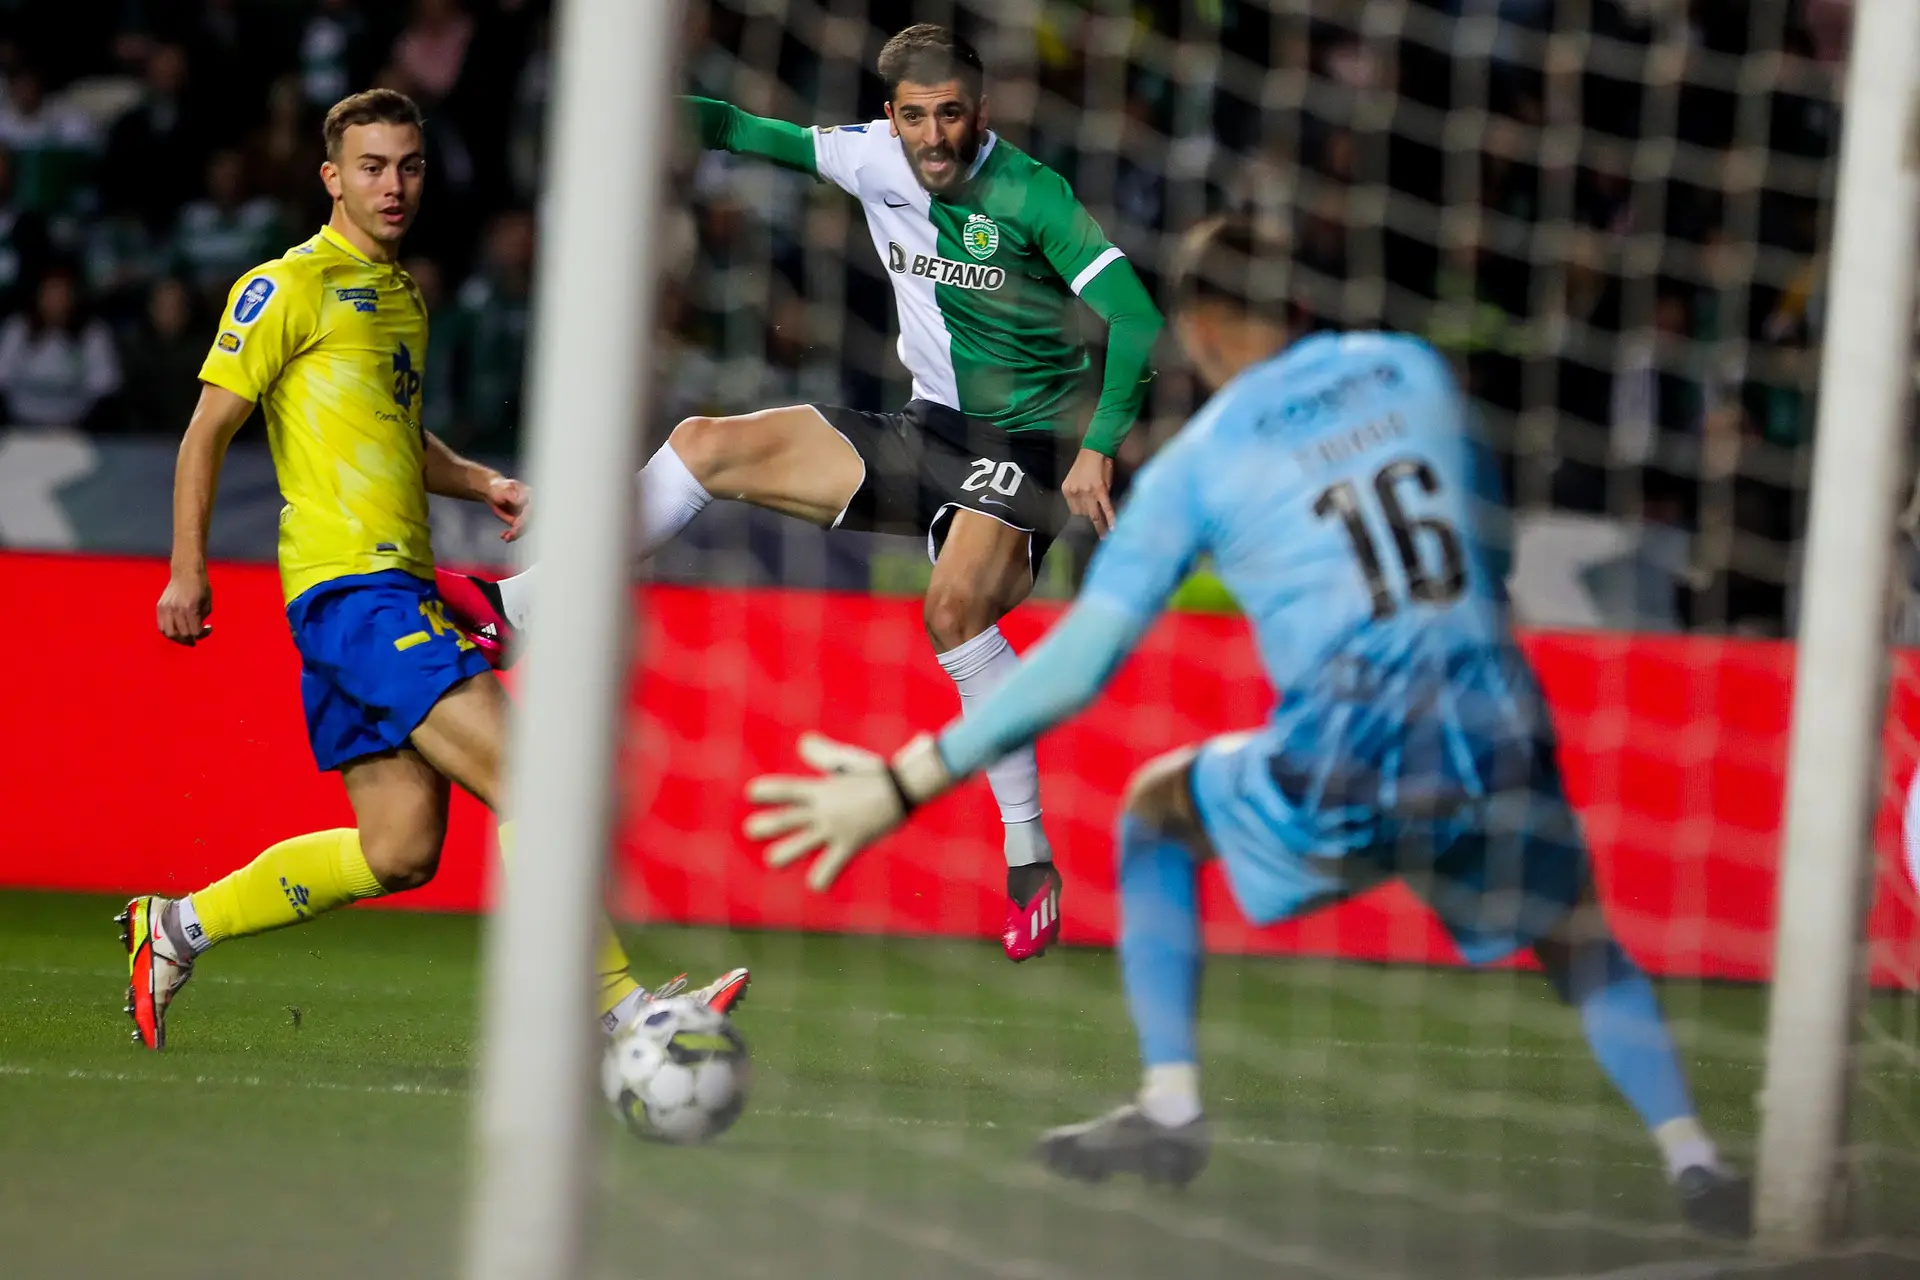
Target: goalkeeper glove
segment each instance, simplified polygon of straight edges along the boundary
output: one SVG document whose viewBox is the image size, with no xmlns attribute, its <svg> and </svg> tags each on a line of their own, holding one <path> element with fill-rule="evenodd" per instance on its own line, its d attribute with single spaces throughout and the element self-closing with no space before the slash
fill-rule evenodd
<svg viewBox="0 0 1920 1280">
<path fill-rule="evenodd" d="M 818 851 L 807 878 L 811 889 L 825 892 L 857 853 L 901 824 L 912 809 L 943 794 L 954 783 L 931 735 L 920 734 L 889 761 L 875 753 L 813 733 L 801 737 L 798 750 L 804 762 L 820 772 L 814 776 L 761 775 L 748 783 L 748 799 L 760 807 L 749 815 L 743 827 L 748 838 L 763 843 L 784 835 L 766 852 L 767 865 L 781 869 Z"/>
</svg>

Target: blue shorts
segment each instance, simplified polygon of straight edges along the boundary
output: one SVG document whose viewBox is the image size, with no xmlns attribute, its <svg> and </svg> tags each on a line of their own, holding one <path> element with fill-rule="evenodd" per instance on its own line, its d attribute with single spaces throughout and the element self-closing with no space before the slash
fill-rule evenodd
<svg viewBox="0 0 1920 1280">
<path fill-rule="evenodd" d="M 1275 780 L 1288 774 L 1278 754 L 1279 732 L 1271 729 L 1216 738 L 1201 746 L 1189 779 L 1199 817 L 1244 915 L 1262 926 L 1301 915 L 1399 877 L 1435 912 L 1468 962 L 1480 965 L 1500 960 L 1550 932 L 1579 900 L 1591 873 L 1577 817 L 1564 795 L 1551 751 L 1543 745 L 1530 764 L 1525 785 L 1448 807 L 1440 816 L 1404 817 L 1358 806 L 1341 809 L 1299 803 Z"/>
<path fill-rule="evenodd" d="M 303 659 L 302 692 L 311 747 L 320 770 L 336 770 L 356 759 L 400 748 L 443 695 L 455 684 L 491 669 L 484 655 L 448 618 L 433 585 L 400 569 L 334 579 L 309 589 L 286 606 L 293 640 Z"/>
</svg>

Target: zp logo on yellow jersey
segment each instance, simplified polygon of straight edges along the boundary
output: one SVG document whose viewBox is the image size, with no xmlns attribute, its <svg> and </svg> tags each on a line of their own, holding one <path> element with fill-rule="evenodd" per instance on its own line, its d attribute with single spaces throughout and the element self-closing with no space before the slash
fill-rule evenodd
<svg viewBox="0 0 1920 1280">
<path fill-rule="evenodd" d="M 419 398 L 422 382 L 421 374 L 414 366 L 411 352 L 403 342 L 392 357 L 394 401 L 407 413 L 413 413 L 414 402 Z"/>
<path fill-rule="evenodd" d="M 329 227 L 318 235 L 241 278 L 229 298 L 220 333 L 201 368 L 201 380 L 261 404 L 284 505 L 280 525 L 279 558 L 286 601 L 335 578 L 397 570 L 430 580 L 432 565 L 419 402 L 429 333 L 419 290 L 402 269 L 368 260 Z"/>
</svg>

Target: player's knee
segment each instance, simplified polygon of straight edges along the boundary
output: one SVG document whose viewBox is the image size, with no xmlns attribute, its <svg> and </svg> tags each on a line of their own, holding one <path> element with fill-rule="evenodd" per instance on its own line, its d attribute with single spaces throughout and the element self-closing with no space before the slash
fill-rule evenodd
<svg viewBox="0 0 1920 1280">
<path fill-rule="evenodd" d="M 1188 778 L 1197 753 L 1194 747 L 1183 747 L 1156 758 L 1137 770 L 1129 781 L 1122 804 L 1122 811 L 1125 818 L 1157 831 L 1188 837 L 1198 834 L 1200 828 Z"/>
<path fill-rule="evenodd" d="M 1532 949 L 1551 985 L 1564 1002 L 1576 1003 L 1588 992 L 1638 969 L 1614 939 L 1590 880 L 1581 890 L 1575 902 L 1550 931 L 1535 940 Z"/>
<path fill-rule="evenodd" d="M 420 887 L 430 882 L 436 873 L 444 838 L 444 824 L 421 824 L 413 829 L 399 832 L 361 832 L 362 853 L 375 878 L 387 893 L 396 893 Z"/>
<path fill-rule="evenodd" d="M 935 580 L 929 587 L 924 602 L 924 626 L 937 651 L 945 652 L 968 642 L 998 621 L 999 613 L 990 599 L 973 583 Z"/>
<path fill-rule="evenodd" d="M 742 465 L 747 436 L 733 419 L 697 416 L 683 419 L 670 435 L 670 446 L 696 480 L 706 485 L 730 469 Z"/>
<path fill-rule="evenodd" d="M 1611 936 L 1601 932 L 1572 942 L 1557 938 L 1537 941 L 1534 950 L 1549 983 L 1563 1002 L 1577 1005 L 1593 993 L 1639 974 L 1639 968 Z"/>
</svg>

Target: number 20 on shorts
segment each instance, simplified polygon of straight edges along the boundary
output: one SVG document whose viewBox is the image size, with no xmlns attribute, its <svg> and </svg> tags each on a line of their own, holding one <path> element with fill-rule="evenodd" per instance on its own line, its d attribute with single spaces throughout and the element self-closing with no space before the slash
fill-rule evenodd
<svg viewBox="0 0 1920 1280">
<path fill-rule="evenodd" d="M 988 458 L 978 458 L 973 461 L 971 471 L 961 485 L 962 491 L 971 492 L 986 488 L 1005 497 L 1012 498 L 1024 479 L 1024 472 L 1016 463 Z"/>
</svg>

